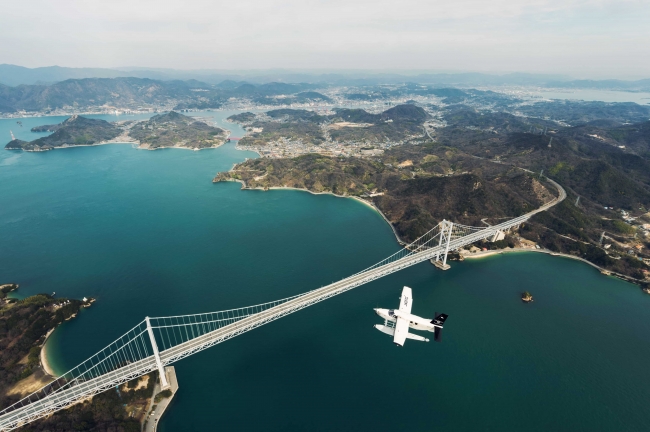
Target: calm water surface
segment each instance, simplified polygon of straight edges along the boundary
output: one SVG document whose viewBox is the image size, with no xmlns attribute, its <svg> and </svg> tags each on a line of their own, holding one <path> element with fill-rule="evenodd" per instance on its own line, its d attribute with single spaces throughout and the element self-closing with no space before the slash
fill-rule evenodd
<svg viewBox="0 0 650 432">
<path fill-rule="evenodd" d="M 351 291 L 176 363 L 180 391 L 161 424 L 160 431 L 256 430 L 269 431 L 343 431 L 381 429 L 420 431 L 571 431 L 650 430 L 650 368 L 650 298 L 634 286 L 605 276 L 576 261 L 534 254 L 514 254 L 452 264 L 452 269 L 443 273 L 425 263 Z M 99 302 L 56 331 L 48 344 L 51 360 L 61 372 L 96 352 L 147 316 L 205 312 L 260 303 L 310 290 L 356 272 L 398 249 L 390 229 L 374 211 L 356 201 L 293 191 L 241 191 L 236 183 L 211 184 L 213 175 L 254 154 L 235 150 L 232 143 L 217 149 L 197 152 L 182 150 L 137 151 L 129 145 L 110 145 L 31 153 L 0 151 L 0 282 L 20 282 L 22 296 L 43 292 L 72 297 L 95 296 Z M 387 336 L 371 328 L 378 320 L 373 307 L 395 307 L 403 284 L 414 288 L 414 313 L 426 316 L 443 311 L 450 315 L 441 344 L 410 342 L 397 349 Z M 12 120 L 0 120 L 0 137 L 35 138 L 29 127 L 58 122 L 64 118 L 23 119 L 22 129 Z M 519 299 L 519 293 L 527 288 L 537 300 L 526 306 Z M 230 113 L 202 113 L 221 121 Z M 234 125 L 222 123 L 237 136 L 243 132 Z"/>
</svg>

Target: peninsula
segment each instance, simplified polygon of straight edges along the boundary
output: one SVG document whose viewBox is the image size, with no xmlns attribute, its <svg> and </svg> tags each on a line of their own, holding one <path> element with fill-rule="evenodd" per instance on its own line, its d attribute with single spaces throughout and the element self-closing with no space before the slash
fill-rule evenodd
<svg viewBox="0 0 650 432">
<path fill-rule="evenodd" d="M 457 98 L 472 99 L 472 92 L 441 92 L 447 102 L 443 109 L 429 105 L 426 110 L 413 104 L 403 104 L 375 114 L 359 109 L 336 109 L 329 113 L 284 109 L 258 113 L 245 112 L 228 118 L 247 127 L 248 133 L 239 143 L 239 148 L 257 151 L 263 157 L 236 165 L 230 172 L 218 173 L 214 181 L 239 181 L 247 188 L 265 189 L 288 187 L 360 198 L 370 202 L 384 214 L 404 242 L 413 240 L 443 219 L 475 226 L 498 223 L 499 218 L 516 216 L 550 199 L 553 190 L 545 185 L 544 176 L 549 175 L 567 189 L 569 198 L 548 211 L 536 215 L 516 232 L 485 247 L 536 247 L 581 258 L 615 274 L 625 275 L 641 283 L 650 283 L 650 158 L 650 121 L 623 125 L 617 120 L 624 117 L 623 105 L 569 104 L 586 119 L 602 116 L 613 117 L 570 126 L 564 123 L 459 104 Z M 477 93 L 493 102 L 497 100 L 495 96 Z"/>
<path fill-rule="evenodd" d="M 213 181 L 240 181 L 248 188 L 267 189 L 277 187 L 287 187 L 305 189 L 313 192 L 352 196 L 367 200 L 379 209 L 394 226 L 400 238 L 406 242 L 415 240 L 444 218 L 471 225 L 481 225 L 481 219 L 487 215 L 496 218 L 519 215 L 538 207 L 553 198 L 553 193 L 543 184 L 528 174 L 509 169 L 498 169 L 480 176 L 465 170 L 457 175 L 451 176 L 436 175 L 434 166 L 429 164 L 430 171 L 425 171 L 414 177 L 411 173 L 414 164 L 396 164 L 359 158 L 341 158 L 310 154 L 291 159 L 253 159 L 237 165 L 231 171 L 218 174 Z M 461 158 L 454 154 L 449 156 L 459 167 Z M 394 152 L 389 152 L 386 158 L 394 157 Z M 467 159 L 465 161 L 476 165 L 475 160 Z M 443 149 L 440 157 L 445 158 Z"/>
<path fill-rule="evenodd" d="M 50 381 L 52 377 L 47 372 L 40 364 L 41 350 L 47 334 L 63 322 L 76 316 L 82 307 L 90 305 L 91 301 L 82 301 L 71 299 L 56 299 L 49 295 L 43 294 L 34 295 L 21 300 L 6 297 L 6 294 L 18 288 L 18 284 L 5 284 L 0 291 L 2 296 L 0 300 L 0 363 L 5 366 L 0 370 L 0 403 L 4 406 L 8 406 L 19 398 L 39 389 Z"/>
<path fill-rule="evenodd" d="M 48 384 L 53 380 L 52 372 L 43 361 L 44 344 L 47 337 L 58 325 L 76 316 L 83 307 L 88 307 L 94 300 L 81 301 L 72 299 L 56 298 L 46 294 L 34 295 L 21 300 L 6 297 L 8 293 L 18 289 L 18 284 L 2 284 L 0 288 L 0 361 L 3 366 L 0 370 L 0 405 L 6 407 Z M 37 431 L 60 430 L 118 430 L 126 432 L 140 432 L 154 403 L 171 396 L 166 394 L 159 395 L 154 402 L 154 395 L 157 378 L 157 371 L 131 381 L 121 386 L 119 392 L 104 392 L 54 415 L 36 421 L 30 425 L 30 430 Z"/>
</svg>

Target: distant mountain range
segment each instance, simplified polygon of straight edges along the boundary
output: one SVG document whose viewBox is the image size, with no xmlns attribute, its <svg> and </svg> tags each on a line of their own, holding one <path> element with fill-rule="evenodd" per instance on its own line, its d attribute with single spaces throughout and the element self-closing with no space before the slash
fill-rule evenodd
<svg viewBox="0 0 650 432">
<path fill-rule="evenodd" d="M 70 79 L 132 77 L 166 81 L 179 80 L 183 81 L 196 80 L 209 84 L 231 83 L 236 87 L 237 83 L 246 82 L 257 84 L 272 82 L 296 83 L 301 82 L 335 85 L 352 85 L 356 86 L 413 82 L 423 84 L 450 86 L 527 85 L 544 87 L 609 89 L 635 91 L 650 91 L 650 79 L 633 81 L 615 80 L 575 80 L 567 76 L 523 73 L 496 74 L 474 73 L 423 73 L 417 74 L 353 71 L 347 71 L 328 73 L 289 71 L 285 70 L 247 71 L 202 70 L 188 70 L 133 68 L 71 68 L 55 66 L 34 68 L 5 64 L 0 64 L 0 84 L 11 86 L 43 84 L 47 85 Z"/>
<path fill-rule="evenodd" d="M 225 101 L 232 97 L 239 98 L 247 98 L 262 104 L 273 104 L 273 96 L 282 95 L 293 95 L 289 99 L 301 102 L 329 100 L 325 95 L 312 91 L 314 86 L 310 84 L 271 83 L 256 85 L 231 81 L 222 82 L 221 85 L 212 85 L 195 80 L 182 81 L 178 80 L 162 81 L 145 78 L 122 77 L 118 78 L 95 78 L 71 79 L 48 85 L 21 85 L 13 87 L 0 84 L 0 113 L 14 113 L 18 111 L 39 112 L 47 113 L 58 109 L 87 110 L 96 107 L 112 107 L 137 110 L 148 107 L 172 109 L 209 108 L 218 108 Z"/>
</svg>

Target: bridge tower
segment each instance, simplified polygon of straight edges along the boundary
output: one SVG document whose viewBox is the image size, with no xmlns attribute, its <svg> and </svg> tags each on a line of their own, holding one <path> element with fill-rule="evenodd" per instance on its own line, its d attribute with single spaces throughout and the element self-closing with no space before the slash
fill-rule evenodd
<svg viewBox="0 0 650 432">
<path fill-rule="evenodd" d="M 150 319 L 148 316 L 145 318 L 147 329 L 156 363 L 159 373 L 161 388 L 163 390 L 169 389 L 170 385 L 167 380 L 165 369 L 163 365 L 160 357 L 158 348 L 152 328 L 150 323 Z"/>
<path fill-rule="evenodd" d="M 446 263 L 449 250 L 450 243 L 452 235 L 453 226 L 453 222 L 444 220 L 439 224 L 440 228 L 440 232 L 439 247 L 444 247 L 444 253 L 442 253 L 442 262 L 441 259 L 441 251 L 436 254 L 435 260 L 431 260 L 432 264 L 438 268 L 442 270 L 447 270 L 451 267 Z"/>
</svg>

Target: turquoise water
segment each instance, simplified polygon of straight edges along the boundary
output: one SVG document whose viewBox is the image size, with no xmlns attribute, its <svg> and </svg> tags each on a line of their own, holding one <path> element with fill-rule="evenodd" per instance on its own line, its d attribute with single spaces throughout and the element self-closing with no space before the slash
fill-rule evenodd
<svg viewBox="0 0 650 432">
<path fill-rule="evenodd" d="M 603 276 L 589 266 L 565 259 L 528 253 L 452 263 L 452 269 L 442 273 L 426 263 L 379 280 L 255 330 L 175 364 L 181 389 L 159 428 L 162 432 L 219 430 L 332 431 L 383 429 L 419 431 L 622 430 L 649 430 L 650 372 L 645 364 L 650 355 L 650 298 L 633 285 Z M 391 231 L 378 214 L 357 201 L 294 191 L 240 191 L 237 183 L 211 184 L 214 174 L 253 154 L 237 151 L 232 143 L 217 149 L 197 152 L 175 149 L 142 152 L 126 145 L 73 148 L 42 153 L 0 152 L 0 281 L 21 283 L 20 296 L 43 292 L 72 297 L 95 296 L 99 302 L 57 330 L 47 346 L 56 369 L 62 372 L 100 349 L 147 316 L 204 312 L 254 304 L 304 292 L 351 274 L 398 250 Z M 396 306 L 402 285 L 414 288 L 414 313 L 427 316 L 444 311 L 450 315 L 441 344 L 410 342 L 397 349 L 386 336 L 371 327 L 380 321 L 372 308 Z M 23 130 L 16 131 L 15 120 L 0 120 L 0 137 L 12 129 L 18 138 L 31 138 L 30 126 L 54 122 L 46 119 L 23 119 Z M 537 301 L 526 305 L 519 300 L 520 291 L 531 290 Z M 233 125 L 224 124 L 236 135 L 242 132 Z M 227 113 L 207 113 L 221 120 Z"/>
</svg>

